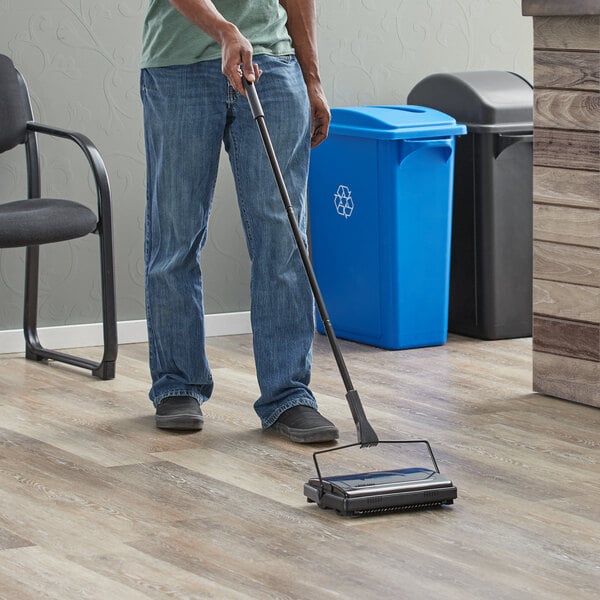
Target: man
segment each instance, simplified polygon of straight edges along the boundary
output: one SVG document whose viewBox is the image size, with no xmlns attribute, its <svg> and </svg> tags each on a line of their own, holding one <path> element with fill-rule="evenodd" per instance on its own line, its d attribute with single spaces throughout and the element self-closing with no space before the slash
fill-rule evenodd
<svg viewBox="0 0 600 600">
<path fill-rule="evenodd" d="M 159 428 L 200 430 L 204 424 L 200 405 L 210 398 L 214 384 L 206 357 L 201 273 L 199 265 L 217 173 L 221 143 L 228 152 L 251 261 L 251 317 L 256 370 L 261 394 L 254 406 L 263 428 L 273 430 L 298 443 L 327 442 L 338 438 L 337 428 L 317 411 L 317 403 L 309 387 L 314 329 L 313 298 L 261 140 L 244 94 L 242 74 L 256 85 L 300 227 L 306 231 L 306 191 L 310 148 L 326 138 L 331 117 L 320 80 L 316 49 L 315 0 L 150 0 L 144 27 L 141 82 L 147 160 L 146 261 L 146 300 L 152 385 L 149 396 L 156 408 L 156 424 Z"/>
</svg>

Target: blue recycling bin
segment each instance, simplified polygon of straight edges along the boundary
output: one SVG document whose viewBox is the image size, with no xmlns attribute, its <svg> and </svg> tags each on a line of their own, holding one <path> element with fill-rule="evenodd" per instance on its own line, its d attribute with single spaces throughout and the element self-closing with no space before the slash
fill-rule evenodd
<svg viewBox="0 0 600 600">
<path fill-rule="evenodd" d="M 333 109 L 329 138 L 313 150 L 309 179 L 310 229 L 312 261 L 335 333 L 339 337 L 388 349 L 401 349 L 445 344 L 447 340 L 452 201 L 455 136 L 466 134 L 466 128 L 444 113 L 420 106 L 366 106 Z M 322 334 L 325 330 L 319 318 L 316 326 Z"/>
</svg>

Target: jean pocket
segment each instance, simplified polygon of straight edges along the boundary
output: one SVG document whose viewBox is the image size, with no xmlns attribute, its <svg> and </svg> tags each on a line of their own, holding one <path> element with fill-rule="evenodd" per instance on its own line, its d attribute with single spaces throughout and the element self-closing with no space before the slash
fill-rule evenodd
<svg viewBox="0 0 600 600">
<path fill-rule="evenodd" d="M 292 64 L 296 62 L 296 57 L 293 53 L 292 55 L 287 54 L 285 55 L 267 55 L 263 56 L 269 61 L 280 64 L 284 65 L 288 65 Z"/>
</svg>

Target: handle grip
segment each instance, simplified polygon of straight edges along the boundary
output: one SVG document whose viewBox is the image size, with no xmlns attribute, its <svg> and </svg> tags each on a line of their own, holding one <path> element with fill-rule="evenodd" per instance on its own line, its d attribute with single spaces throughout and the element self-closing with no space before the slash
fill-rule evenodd
<svg viewBox="0 0 600 600">
<path fill-rule="evenodd" d="M 415 152 L 425 149 L 438 149 L 441 151 L 444 161 L 447 161 L 451 156 L 453 152 L 453 140 L 450 138 L 443 138 L 439 139 L 425 139 L 403 140 L 400 146 L 400 154 L 399 158 L 401 163 L 409 156 Z"/>
<path fill-rule="evenodd" d="M 533 143 L 533 133 L 499 133 L 495 139 L 494 152 L 495 158 L 498 158 L 503 151 L 515 144 L 524 143 Z"/>
<path fill-rule="evenodd" d="M 244 88 L 246 92 L 248 100 L 253 117 L 256 121 L 259 117 L 264 117 L 264 113 L 254 84 L 246 79 L 243 75 L 242 80 Z"/>
</svg>

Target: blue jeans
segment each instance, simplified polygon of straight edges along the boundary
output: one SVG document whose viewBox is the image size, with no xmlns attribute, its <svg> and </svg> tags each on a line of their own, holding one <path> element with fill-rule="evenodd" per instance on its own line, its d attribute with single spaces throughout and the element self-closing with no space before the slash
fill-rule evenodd
<svg viewBox="0 0 600 600">
<path fill-rule="evenodd" d="M 246 99 L 233 90 L 222 72 L 219 60 L 183 66 L 143 69 L 141 75 L 141 95 L 143 103 L 147 166 L 147 197 L 145 245 L 146 304 L 152 384 L 149 397 L 156 406 L 167 396 L 190 395 L 202 403 L 212 395 L 213 382 L 205 351 L 205 335 L 200 254 L 205 243 L 222 142 L 228 153 L 234 177 L 239 207 L 251 261 L 251 317 L 255 363 L 260 395 L 254 406 L 264 428 L 271 426 L 283 411 L 296 405 L 317 406 L 309 387 L 314 331 L 314 301 L 261 138 Z M 295 57 L 255 56 L 255 60 L 264 72 L 257 85 L 269 130 L 301 230 L 305 233 L 307 220 L 306 195 L 310 146 L 310 110 L 304 81 Z"/>
</svg>

